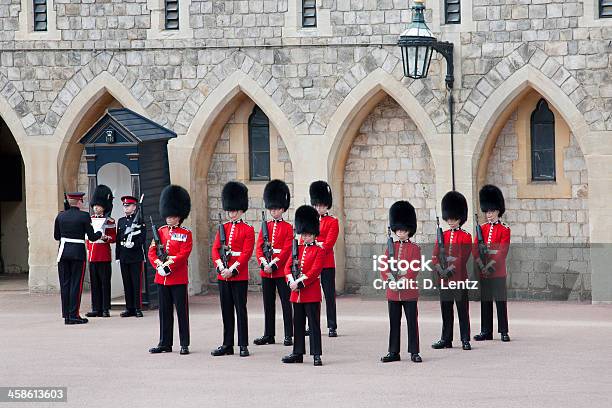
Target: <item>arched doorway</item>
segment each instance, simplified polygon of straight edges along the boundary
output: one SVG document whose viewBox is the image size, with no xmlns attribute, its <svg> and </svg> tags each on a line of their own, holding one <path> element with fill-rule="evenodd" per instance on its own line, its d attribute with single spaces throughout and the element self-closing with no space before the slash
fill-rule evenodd
<svg viewBox="0 0 612 408">
<path fill-rule="evenodd" d="M 501 187 L 506 199 L 506 213 L 503 218 L 510 226 L 512 234 L 512 245 L 509 257 L 509 296 L 517 298 L 538 298 L 562 300 L 586 300 L 591 298 L 588 200 L 589 190 L 587 164 L 577 138 L 552 100 L 528 86 L 500 113 L 485 142 L 477 167 L 477 188 L 489 182 Z"/>
<path fill-rule="evenodd" d="M 0 277 L 23 278 L 25 290 L 29 268 L 28 263 L 28 235 L 26 215 L 25 176 L 24 165 L 19 147 L 6 123 L 0 117 L 0 173 L 6 176 L 0 194 Z"/>
</svg>

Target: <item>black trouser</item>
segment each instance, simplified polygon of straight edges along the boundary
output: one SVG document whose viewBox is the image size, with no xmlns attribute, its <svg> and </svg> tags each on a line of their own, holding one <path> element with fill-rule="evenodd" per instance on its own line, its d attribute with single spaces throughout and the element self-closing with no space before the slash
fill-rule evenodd
<svg viewBox="0 0 612 408">
<path fill-rule="evenodd" d="M 172 347 L 173 341 L 174 307 L 176 311 L 178 323 L 180 343 L 181 347 L 187 347 L 190 343 L 189 318 L 188 295 L 188 289 L 186 284 L 172 285 L 164 285 L 158 284 L 159 313 L 160 327 L 160 334 L 159 347 Z"/>
<path fill-rule="evenodd" d="M 142 307 L 142 275 L 144 266 L 144 262 L 130 263 L 126 263 L 120 262 L 120 266 L 124 288 L 126 306 L 126 310 L 132 312 Z"/>
<path fill-rule="evenodd" d="M 110 262 L 90 262 L 89 266 L 92 303 L 92 311 L 97 312 L 110 311 L 111 284 L 111 278 L 112 270 Z"/>
<path fill-rule="evenodd" d="M 290 300 L 290 289 L 286 282 L 285 278 L 262 278 L 263 306 L 264 306 L 265 322 L 264 336 L 275 336 L 275 316 L 276 294 L 276 289 L 278 291 L 283 313 L 284 331 L 285 338 L 293 336 L 292 306 Z"/>
<path fill-rule="evenodd" d="M 453 339 L 454 315 L 453 304 L 456 304 L 459 321 L 461 342 L 470 341 L 469 301 L 468 293 L 468 289 L 447 289 L 440 291 L 440 302 L 443 326 L 442 324 L 442 331 L 441 340 L 451 343 Z"/>
<path fill-rule="evenodd" d="M 81 260 L 61 260 L 58 264 L 58 270 L 59 276 L 63 318 L 75 318 L 79 317 L 83 281 L 86 262 Z"/>
<path fill-rule="evenodd" d="M 408 352 L 412 354 L 419 353 L 419 337 L 417 301 L 388 301 L 388 308 L 390 325 L 389 340 L 389 346 L 388 351 L 394 353 L 400 353 L 401 324 L 402 312 L 403 307 L 406 316 L 408 331 Z"/>
<path fill-rule="evenodd" d="M 305 354 L 305 335 L 306 319 L 307 317 L 310 330 L 309 343 L 310 341 L 310 355 L 321 355 L 322 353 L 320 321 L 320 310 L 321 306 L 320 302 L 313 302 L 311 303 L 293 303 L 294 317 L 294 331 L 295 337 L 294 342 L 293 353 L 302 355 Z"/>
<path fill-rule="evenodd" d="M 481 332 L 487 334 L 493 334 L 493 300 L 496 304 L 498 324 L 498 333 L 508 333 L 507 299 L 506 286 L 506 277 L 501 278 L 489 278 L 480 280 L 481 286 Z"/>
<path fill-rule="evenodd" d="M 321 285 L 325 296 L 326 308 L 327 328 L 335 330 L 337 329 L 336 304 L 335 281 L 335 268 L 324 268 L 321 273 Z"/>
<path fill-rule="evenodd" d="M 221 308 L 223 323 L 223 346 L 234 346 L 234 329 L 235 325 L 234 310 L 238 321 L 238 346 L 248 346 L 248 326 L 247 303 L 248 281 L 228 281 L 218 280 L 219 287 Z"/>
</svg>

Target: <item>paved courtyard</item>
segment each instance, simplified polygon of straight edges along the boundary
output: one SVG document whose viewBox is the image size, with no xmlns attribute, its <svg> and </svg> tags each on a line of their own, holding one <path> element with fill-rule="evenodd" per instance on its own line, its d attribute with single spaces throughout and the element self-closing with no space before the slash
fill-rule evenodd
<svg viewBox="0 0 612 408">
<path fill-rule="evenodd" d="M 291 349 L 282 345 L 252 346 L 249 359 L 236 356 L 213 358 L 209 353 L 221 340 L 221 322 L 218 299 L 214 294 L 190 298 L 192 355 L 180 356 L 176 347 L 173 354 L 149 355 L 146 350 L 157 343 L 158 321 L 156 312 L 146 312 L 143 319 L 120 319 L 118 310 L 113 310 L 111 319 L 93 319 L 85 326 L 64 326 L 59 316 L 59 297 L 55 295 L 31 295 L 15 286 L 0 292 L 0 386 L 68 386 L 68 404 L 35 403 L 31 406 L 110 407 L 285 407 L 306 406 L 363 407 L 395 406 L 440 407 L 609 407 L 612 396 L 612 306 L 566 303 L 512 302 L 509 306 L 511 343 L 502 343 L 498 340 L 473 344 L 474 350 L 467 352 L 458 348 L 436 351 L 429 346 L 440 335 L 440 319 L 437 301 L 422 301 L 419 307 L 422 365 L 411 363 L 404 352 L 402 362 L 383 365 L 378 359 L 386 352 L 388 331 L 386 303 L 354 297 L 339 297 L 339 338 L 323 338 L 323 367 L 313 367 L 309 357 L 303 365 L 284 366 L 279 359 Z M 263 332 L 263 318 L 260 293 L 249 293 L 250 341 Z M 479 305 L 471 303 L 472 331 L 479 330 Z M 86 292 L 82 311 L 89 310 L 89 296 Z M 283 329 L 278 305 L 277 334 Z M 406 347 L 404 326 L 402 349 Z M 31 404 L 21 403 L 14 406 L 23 407 Z"/>
</svg>

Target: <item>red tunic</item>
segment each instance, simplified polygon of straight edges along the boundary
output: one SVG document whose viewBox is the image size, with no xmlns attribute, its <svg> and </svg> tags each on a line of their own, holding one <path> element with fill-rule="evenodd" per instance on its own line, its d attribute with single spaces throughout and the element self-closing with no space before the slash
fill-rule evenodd
<svg viewBox="0 0 612 408">
<path fill-rule="evenodd" d="M 298 250 L 298 257 L 300 264 L 301 276 L 297 279 L 302 279 L 304 287 L 291 292 L 290 301 L 294 303 L 308 303 L 321 302 L 322 297 L 321 292 L 320 275 L 323 268 L 324 254 L 324 250 L 314 244 L 306 245 L 300 244 Z M 285 273 L 288 283 L 293 279 L 291 272 L 291 262 L 287 262 L 285 266 Z"/>
<path fill-rule="evenodd" d="M 182 226 L 172 227 L 166 225 L 158 228 L 158 231 L 161 242 L 164 246 L 167 254 L 170 256 L 175 256 L 174 261 L 169 267 L 172 273 L 166 276 L 161 276 L 156 272 L 154 282 L 163 285 L 176 285 L 188 283 L 188 258 L 192 249 L 192 234 L 190 230 Z M 148 249 L 148 259 L 155 269 L 156 267 L 155 261 L 158 259 L 154 240 Z"/>
<path fill-rule="evenodd" d="M 496 223 L 486 223 L 481 225 L 485 242 L 490 250 L 497 251 L 488 256 L 489 260 L 495 260 L 494 269 L 495 267 L 495 272 L 489 276 L 484 276 L 481 271 L 481 278 L 499 278 L 507 276 L 506 263 L 506 259 L 510 243 L 511 232 L 508 225 L 498 220 Z M 474 259 L 478 259 L 479 255 L 476 236 L 474 240 L 473 253 Z"/>
<path fill-rule="evenodd" d="M 320 232 L 316 239 L 317 245 L 321 247 L 324 251 L 324 255 L 323 268 L 335 268 L 334 247 L 339 234 L 339 223 L 337 218 L 328 214 L 319 217 L 320 223 Z"/>
<path fill-rule="evenodd" d="M 387 286 L 386 291 L 387 300 L 396 301 L 417 300 L 419 293 L 417 283 L 418 271 L 408 270 L 406 271 L 397 271 L 398 278 L 397 281 L 404 280 L 412 281 L 412 286 L 407 285 L 405 289 L 398 289 L 394 290 Z M 398 241 L 394 242 L 395 256 L 395 260 L 404 260 L 409 262 L 415 260 L 421 260 L 421 251 L 419 246 L 409 241 L 402 242 Z M 396 280 L 391 273 L 392 271 L 387 268 L 381 268 L 381 278 L 385 281 Z M 385 253 L 387 257 L 390 256 L 387 249 Z"/>
<path fill-rule="evenodd" d="M 271 262 L 274 262 L 278 269 L 270 273 L 261 270 L 260 275 L 263 278 L 285 278 L 284 268 L 286 263 L 291 256 L 293 236 L 293 228 L 291 224 L 281 219 L 277 221 L 272 220 L 267 222 L 268 234 L 273 253 Z M 257 260 L 260 266 L 265 258 L 263 251 L 263 234 L 260 230 L 257 241 L 256 248 L 256 254 Z"/>
<path fill-rule="evenodd" d="M 454 273 L 448 278 L 442 279 L 442 282 L 455 281 L 465 281 L 468 277 L 467 263 L 472 253 L 472 241 L 471 234 L 460 228 L 453 230 L 450 229 L 443 232 L 444 247 L 448 262 L 448 266 L 454 265 Z M 435 266 L 439 264 L 439 248 L 436 241 L 434 248 L 432 258 L 432 262 Z M 457 258 L 453 261 L 448 260 L 449 257 Z"/>
<path fill-rule="evenodd" d="M 254 228 L 242 220 L 234 222 L 230 221 L 223 223 L 227 241 L 226 243 L 229 248 L 228 268 L 232 268 L 238 271 L 238 274 L 225 279 L 218 273 L 217 279 L 227 281 L 243 281 L 249 279 L 248 264 L 250 258 L 253 252 L 255 241 L 255 235 Z M 218 230 L 212 248 L 212 254 L 213 262 L 219 272 L 219 265 L 221 261 L 220 251 L 221 243 Z"/>
<path fill-rule="evenodd" d="M 115 221 L 110 217 L 106 222 L 106 224 L 103 234 L 109 237 L 107 241 L 100 240 L 92 242 L 88 240 L 86 242 L 89 262 L 112 262 L 111 249 L 111 245 L 109 244 L 116 242 L 116 228 Z M 106 218 L 103 216 L 94 216 L 91 218 Z"/>
</svg>

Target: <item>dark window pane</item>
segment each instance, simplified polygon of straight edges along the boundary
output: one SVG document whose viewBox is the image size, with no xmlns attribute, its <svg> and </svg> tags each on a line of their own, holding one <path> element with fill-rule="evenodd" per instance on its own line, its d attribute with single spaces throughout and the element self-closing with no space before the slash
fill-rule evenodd
<svg viewBox="0 0 612 408">
<path fill-rule="evenodd" d="M 269 120 L 263 111 L 256 105 L 252 113 L 249 118 L 248 128 L 249 136 L 249 158 L 250 180 L 270 180 L 270 159 Z"/>
<path fill-rule="evenodd" d="M 47 31 L 47 0 L 33 0 L 33 14 L 34 28 L 33 26 L 34 31 Z"/>
<path fill-rule="evenodd" d="M 317 27 L 316 14 L 316 0 L 302 0 L 302 27 Z"/>
<path fill-rule="evenodd" d="M 612 18 L 612 0 L 599 0 L 599 6 L 600 4 L 599 11 L 599 16 L 602 18 Z"/>
<path fill-rule="evenodd" d="M 555 121 L 553 112 L 549 108 L 547 102 L 541 98 L 531 116 L 531 124 L 530 128 L 531 132 L 531 145 L 532 181 L 553 181 L 556 179 L 555 168 Z"/>
<path fill-rule="evenodd" d="M 460 24 L 461 20 L 460 4 L 460 0 L 445 0 L 445 9 L 444 7 L 445 15 L 445 24 Z"/>
<path fill-rule="evenodd" d="M 175 30 L 179 29 L 179 4 L 178 0 L 165 0 L 165 29 Z"/>
</svg>

